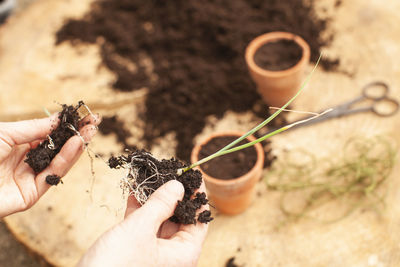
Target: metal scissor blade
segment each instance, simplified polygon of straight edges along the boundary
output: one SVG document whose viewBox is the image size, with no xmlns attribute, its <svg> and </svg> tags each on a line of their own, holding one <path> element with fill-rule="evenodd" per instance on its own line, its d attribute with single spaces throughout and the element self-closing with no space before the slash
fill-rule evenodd
<svg viewBox="0 0 400 267">
<path fill-rule="evenodd" d="M 289 128 L 289 129 L 284 132 L 291 130 L 299 128 L 303 126 L 309 126 L 330 119 L 339 117 L 343 115 L 341 108 L 337 108 L 325 113 L 325 114 L 316 117 L 314 116 L 307 116 L 295 121 L 288 123 L 288 125 L 293 124 L 295 125 Z M 282 127 L 274 127 L 271 129 L 270 127 L 268 133 L 270 133 L 281 128 Z M 302 121 L 306 121 L 302 123 L 298 123 Z M 325 112 L 324 110 L 323 112 L 319 112 L 321 113 Z M 312 119 L 310 119 L 314 117 L 316 118 Z"/>
</svg>

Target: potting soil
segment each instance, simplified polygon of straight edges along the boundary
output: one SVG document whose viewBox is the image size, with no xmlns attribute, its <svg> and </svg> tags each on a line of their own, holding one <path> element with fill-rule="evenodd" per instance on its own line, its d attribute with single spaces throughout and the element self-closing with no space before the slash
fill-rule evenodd
<svg viewBox="0 0 400 267">
<path fill-rule="evenodd" d="M 109 162 L 110 168 L 126 168 L 127 164 L 131 168 L 136 170 L 137 176 L 135 177 L 128 176 L 127 179 L 132 179 L 129 189 L 140 190 L 144 193 L 147 198 L 162 185 L 171 180 L 177 180 L 183 184 L 185 192 L 182 200 L 178 201 L 174 214 L 170 219 L 173 222 L 185 224 L 194 224 L 198 221 L 203 223 L 207 223 L 212 220 L 210 211 L 203 211 L 196 217 L 196 212 L 204 205 L 208 203 L 205 193 L 198 193 L 194 194 L 196 190 L 200 188 L 202 181 L 202 176 L 200 171 L 191 169 L 181 175 L 177 175 L 177 170 L 181 168 L 186 167 L 184 163 L 173 158 L 169 160 L 157 160 L 148 152 L 141 150 L 137 150 L 126 156 L 122 155 L 117 157 L 110 157 Z M 139 189 L 137 185 L 141 185 Z"/>
<path fill-rule="evenodd" d="M 60 124 L 57 126 L 54 125 L 55 129 L 51 133 L 47 139 L 40 143 L 37 147 L 32 149 L 27 153 L 27 157 L 25 161 L 32 168 L 36 174 L 44 170 L 50 163 L 55 156 L 59 153 L 63 146 L 72 136 L 76 135 L 76 132 L 70 128 L 72 126 L 77 132 L 82 125 L 80 125 L 80 117 L 78 111 L 79 107 L 84 104 L 81 100 L 77 106 L 67 105 L 62 105 L 62 110 L 59 115 Z"/>
<path fill-rule="evenodd" d="M 274 71 L 279 71 L 288 69 L 292 67 L 298 63 L 302 57 L 303 53 L 302 49 L 295 41 L 283 39 L 278 41 L 268 43 L 262 46 L 255 52 L 254 56 L 254 60 L 257 65 L 262 68 L 267 70 Z"/>
<path fill-rule="evenodd" d="M 57 44 L 67 41 L 73 43 L 98 43 L 101 47 L 102 63 L 117 76 L 113 89 L 121 91 L 131 91 L 145 86 L 149 87 L 150 92 L 146 100 L 146 112 L 142 115 L 146 124 L 144 138 L 149 146 L 157 138 L 171 132 L 175 132 L 178 143 L 176 154 L 180 159 L 189 160 L 194 138 L 204 128 L 207 116 L 212 115 L 220 117 L 228 110 L 239 112 L 253 110 L 255 103 L 261 100 L 249 76 L 244 59 L 244 51 L 248 43 L 257 36 L 272 31 L 287 31 L 302 36 L 311 46 L 311 59 L 315 62 L 320 53 L 320 48 L 329 44 L 332 34 L 325 34 L 328 19 L 321 19 L 316 16 L 313 7 L 314 1 L 289 0 L 285 1 L 277 0 L 185 0 L 163 1 L 119 0 L 95 1 L 90 11 L 81 19 L 70 19 L 57 33 Z M 151 58 L 154 65 L 154 73 L 158 76 L 158 81 L 152 82 L 142 61 L 143 55 Z M 321 66 L 328 70 L 334 70 L 340 61 L 323 59 Z M 138 64 L 137 70 L 132 70 L 122 64 L 115 55 Z M 269 115 L 266 107 L 256 114 L 263 118 Z M 323 31 L 326 38 L 321 37 Z"/>
<path fill-rule="evenodd" d="M 245 149 L 232 153 L 218 157 L 207 162 L 199 166 L 206 173 L 211 176 L 215 178 L 227 180 L 237 178 L 245 174 L 251 170 L 254 166 L 257 160 L 257 154 L 254 145 Z M 205 158 L 224 147 L 230 143 L 237 139 L 237 136 L 222 136 L 220 137 L 216 137 L 212 139 L 207 143 L 201 147 L 199 154 L 199 159 Z M 246 139 L 234 146 L 238 146 L 248 142 Z"/>
</svg>

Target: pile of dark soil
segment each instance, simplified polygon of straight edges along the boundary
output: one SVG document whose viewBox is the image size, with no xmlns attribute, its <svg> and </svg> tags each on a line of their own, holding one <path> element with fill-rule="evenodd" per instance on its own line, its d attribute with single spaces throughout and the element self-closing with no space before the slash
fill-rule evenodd
<svg viewBox="0 0 400 267">
<path fill-rule="evenodd" d="M 287 69 L 297 64 L 301 59 L 303 54 L 302 49 L 297 43 L 292 40 L 283 39 L 275 42 L 271 42 L 264 45 L 259 48 L 256 52 L 254 56 L 254 60 L 257 65 L 262 68 L 273 71 L 278 71 Z"/>
<path fill-rule="evenodd" d="M 215 178 L 227 180 L 237 178 L 243 175 L 249 171 L 253 168 L 257 160 L 257 154 L 253 145 L 251 147 L 232 153 L 218 157 L 203 164 L 200 167 L 204 172 L 211 176 Z M 207 143 L 201 147 L 199 154 L 199 159 L 202 159 L 214 153 L 225 146 L 237 139 L 237 136 L 223 136 L 219 137 L 216 137 L 212 139 Z M 243 140 L 236 146 L 244 144 L 248 142 L 247 140 Z"/>
<path fill-rule="evenodd" d="M 177 156 L 188 161 L 193 143 L 193 138 L 204 128 L 206 116 L 213 115 L 220 117 L 228 110 L 239 112 L 251 110 L 260 98 L 249 76 L 244 59 L 244 50 L 248 43 L 257 36 L 272 31 L 288 31 L 301 36 L 308 42 L 311 48 L 311 57 L 314 61 L 319 57 L 321 47 L 329 44 L 332 35 L 324 34 L 327 38 L 321 37 L 327 26 L 327 19 L 319 19 L 312 8 L 314 0 L 305 1 L 297 0 L 203 0 L 148 1 L 136 0 L 104 0 L 94 2 L 90 12 L 81 20 L 69 20 L 56 34 L 58 44 L 70 40 L 72 44 L 81 43 L 97 43 L 101 45 L 102 63 L 118 77 L 113 85 L 116 90 L 129 91 L 146 86 L 150 89 L 146 102 L 147 111 L 143 116 L 146 126 L 144 136 L 150 146 L 155 138 L 175 131 L 178 142 Z M 143 55 L 149 56 L 154 64 L 154 71 L 159 79 L 153 84 L 142 62 Z M 330 70 L 334 70 L 340 61 L 324 59 L 320 66 Z M 122 62 L 120 58 L 138 63 L 138 68 L 134 70 Z M 265 118 L 268 114 L 268 109 L 264 107 L 258 115 Z"/>
<path fill-rule="evenodd" d="M 173 215 L 170 220 L 177 223 L 188 224 L 196 224 L 196 211 L 204 205 L 208 203 L 205 193 L 194 193 L 200 186 L 202 182 L 202 176 L 199 170 L 189 170 L 178 177 L 177 170 L 188 166 L 172 157 L 169 161 L 164 159 L 160 161 L 156 159 L 149 153 L 142 150 L 138 150 L 126 156 L 110 157 L 109 162 L 110 168 L 128 168 L 136 171 L 131 171 L 128 175 L 127 180 L 129 184 L 128 188 L 132 188 L 143 194 L 146 199 L 156 190 L 165 183 L 171 180 L 177 180 L 183 184 L 185 191 L 183 199 L 179 201 Z M 202 223 L 207 223 L 213 219 L 210 212 L 206 210 L 202 212 L 198 215 L 197 220 Z M 131 190 L 129 193 L 135 195 Z M 136 173 L 134 178 L 132 173 Z"/>
<path fill-rule="evenodd" d="M 108 135 L 113 133 L 117 136 L 117 141 L 123 145 L 125 150 L 126 149 L 131 150 L 137 150 L 136 146 L 132 145 L 130 145 L 127 140 L 130 136 L 131 138 L 131 132 L 128 130 L 126 128 L 123 121 L 122 121 L 116 116 L 113 116 L 109 117 L 103 117 L 102 122 L 99 126 L 99 131 L 104 135 Z"/>
<path fill-rule="evenodd" d="M 62 106 L 62 110 L 59 115 L 60 123 L 51 133 L 46 140 L 42 142 L 35 148 L 30 150 L 27 154 L 27 159 L 24 161 L 32 168 L 36 174 L 44 170 L 50 163 L 55 156 L 59 153 L 61 149 L 68 139 L 75 135 L 83 125 L 80 124 L 80 116 L 78 110 L 84 103 L 81 101 L 79 101 L 78 105 L 74 106 L 70 105 L 70 106 L 63 104 Z"/>
</svg>

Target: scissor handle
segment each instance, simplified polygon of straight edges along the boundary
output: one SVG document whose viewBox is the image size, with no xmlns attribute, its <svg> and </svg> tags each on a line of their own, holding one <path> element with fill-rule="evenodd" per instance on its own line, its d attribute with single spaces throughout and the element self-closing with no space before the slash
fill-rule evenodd
<svg viewBox="0 0 400 267">
<path fill-rule="evenodd" d="M 362 90 L 362 93 L 364 97 L 369 99 L 377 101 L 381 100 L 387 96 L 389 92 L 389 87 L 385 82 L 377 81 L 376 82 L 372 82 L 364 86 Z"/>
<path fill-rule="evenodd" d="M 376 102 L 372 105 L 372 110 L 376 115 L 384 117 L 392 116 L 393 115 L 398 111 L 399 107 L 399 102 L 394 99 L 390 98 L 384 98 Z"/>
</svg>

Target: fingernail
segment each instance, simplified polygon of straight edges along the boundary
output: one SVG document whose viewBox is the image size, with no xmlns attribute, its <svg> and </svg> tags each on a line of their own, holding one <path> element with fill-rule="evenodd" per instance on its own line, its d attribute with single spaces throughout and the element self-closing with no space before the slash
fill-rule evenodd
<svg viewBox="0 0 400 267">
<path fill-rule="evenodd" d="M 93 113 L 94 120 L 95 121 L 93 121 L 95 125 L 99 125 L 100 124 L 102 120 L 102 116 L 98 113 L 94 114 Z"/>
</svg>

